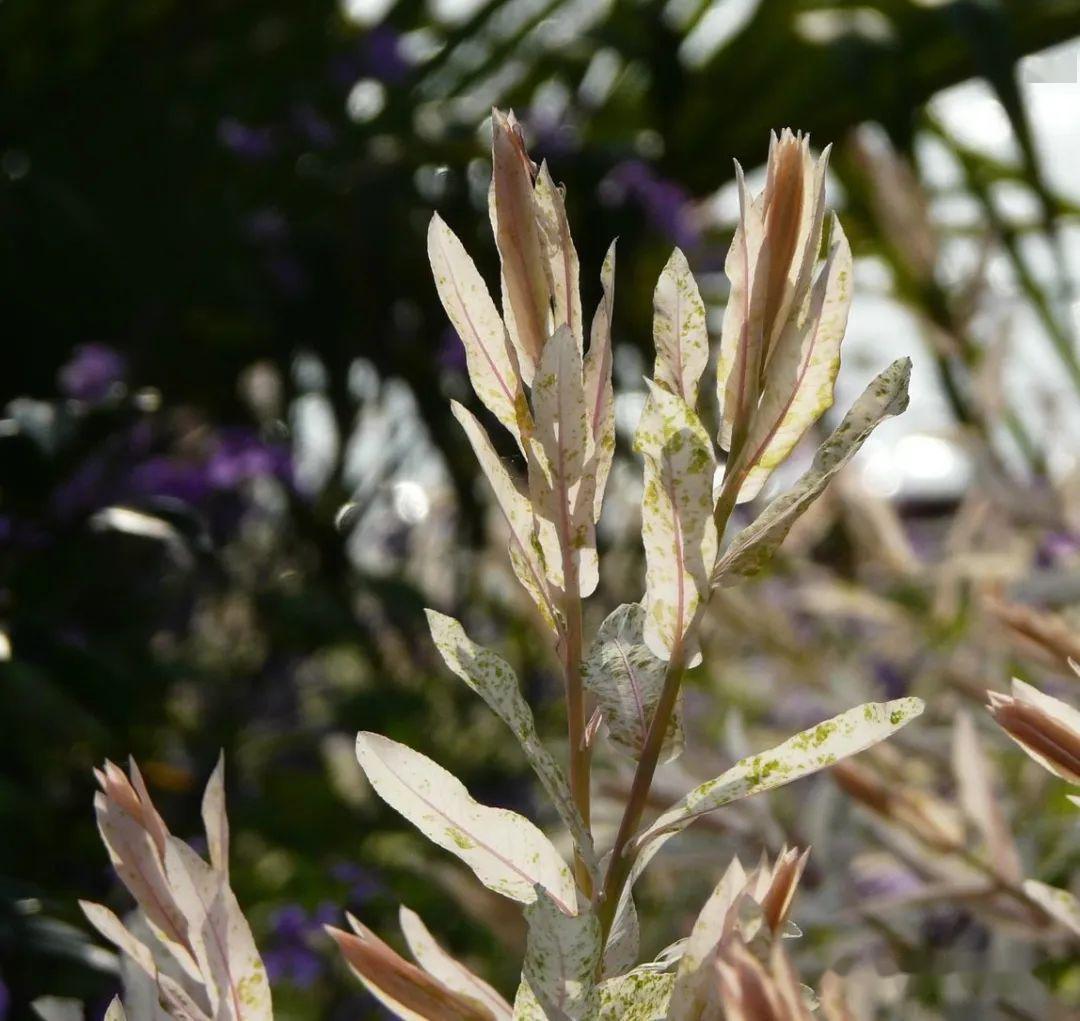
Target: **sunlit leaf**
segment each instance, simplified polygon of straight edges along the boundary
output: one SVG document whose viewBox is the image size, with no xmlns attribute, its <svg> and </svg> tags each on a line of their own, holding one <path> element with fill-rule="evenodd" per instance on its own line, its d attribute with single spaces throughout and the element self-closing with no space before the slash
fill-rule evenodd
<svg viewBox="0 0 1080 1021">
<path fill-rule="evenodd" d="M 1075 896 L 1066 890 L 1053 887 L 1034 880 L 1024 880 L 1023 885 L 1024 892 L 1053 918 L 1076 935 L 1080 936 L 1080 903 Z"/>
<path fill-rule="evenodd" d="M 542 832 L 528 820 L 512 811 L 484 806 L 473 800 L 458 779 L 426 757 L 386 737 L 363 731 L 357 735 L 356 755 L 370 783 L 381 798 L 423 832 L 431 841 L 460 858 L 489 889 L 520 902 L 531 903 L 535 898 L 535 885 L 543 886 L 568 912 L 576 902 L 575 884 L 568 867 Z"/>
<path fill-rule="evenodd" d="M 656 353 L 654 372 L 655 382 L 682 398 L 691 409 L 696 408 L 700 379 L 708 362 L 709 350 L 704 303 L 683 252 L 676 247 L 661 273 L 654 294 L 653 336 Z"/>
<path fill-rule="evenodd" d="M 106 1010 L 103 1021 L 126 1021 L 126 1013 L 119 997 L 117 995 L 110 1003 Z"/>
<path fill-rule="evenodd" d="M 675 977 L 669 972 L 659 971 L 647 965 L 606 981 L 599 986 L 600 1004 L 598 1021 L 663 1021 L 667 1016 L 668 1005 Z"/>
<path fill-rule="evenodd" d="M 541 242 L 548 268 L 548 276 L 554 314 L 553 327 L 558 327 L 565 324 L 570 328 L 580 355 L 584 346 L 584 329 L 579 280 L 579 260 L 570 232 L 562 190 L 552 180 L 547 164 L 543 162 L 537 175 L 534 191 Z"/>
<path fill-rule="evenodd" d="M 207 838 L 208 851 L 212 866 L 227 879 L 229 874 L 229 829 L 226 811 L 224 784 L 224 752 L 222 752 L 207 784 L 202 801 L 201 812 Z"/>
<path fill-rule="evenodd" d="M 584 362 L 584 387 L 592 441 L 592 458 L 585 470 L 593 479 L 593 518 L 598 522 L 615 447 L 614 402 L 612 379 L 612 331 L 615 263 L 615 242 L 611 242 L 600 273 L 603 295 L 598 305 L 592 324 L 589 350 Z"/>
</svg>

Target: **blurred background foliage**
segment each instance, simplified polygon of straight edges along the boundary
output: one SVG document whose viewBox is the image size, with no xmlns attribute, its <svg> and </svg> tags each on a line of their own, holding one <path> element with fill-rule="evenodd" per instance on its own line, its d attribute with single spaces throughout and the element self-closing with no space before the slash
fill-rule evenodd
<svg viewBox="0 0 1080 1021">
<path fill-rule="evenodd" d="M 1080 382 L 1071 309 L 1080 270 L 1075 173 L 1080 144 L 1076 49 L 1049 49 L 1080 36 L 1077 0 L 503 0 L 232 2 L 7 1 L 0 10 L 0 253 L 7 355 L 0 383 L 0 762 L 0 1016 L 19 1018 L 43 992 L 82 997 L 98 1012 L 116 985 L 115 961 L 91 942 L 75 901 L 84 896 L 123 906 L 92 824 L 92 764 L 135 754 L 179 835 L 197 830 L 198 795 L 220 748 L 227 749 L 237 891 L 266 953 L 281 1019 L 375 1017 L 370 1002 L 335 962 L 318 928 L 348 907 L 388 935 L 400 900 L 508 993 L 516 975 L 521 922 L 368 795 L 351 752 L 357 728 L 388 732 L 455 770 L 477 798 L 549 819 L 510 740 L 432 655 L 421 608 L 437 604 L 514 662 L 554 744 L 561 740 L 558 679 L 503 561 L 503 544 L 447 401 L 467 393 L 462 349 L 437 303 L 423 248 L 433 208 L 459 232 L 491 282 L 497 266 L 486 218 L 488 108 L 514 107 L 538 157 L 565 183 L 590 308 L 607 243 L 619 237 L 616 318 L 621 438 L 632 427 L 650 354 L 651 286 L 673 243 L 686 250 L 715 316 L 726 298 L 722 265 L 734 218 L 732 156 L 752 172 L 763 163 L 770 131 L 791 124 L 835 145 L 830 186 L 858 255 L 856 309 L 838 403 L 895 353 L 914 353 L 920 370 L 912 408 L 799 530 L 771 578 L 718 602 L 693 690 L 691 754 L 662 780 L 671 794 L 766 738 L 868 697 L 912 691 L 930 699 L 931 713 L 876 764 L 897 782 L 949 800 L 949 731 L 955 709 L 1016 672 L 1068 692 L 1059 619 L 1016 625 L 1021 612 L 1070 611 L 1080 594 L 1074 444 Z M 809 969 L 859 964 L 871 950 L 882 971 L 910 975 L 903 1008 L 880 1003 L 881 1017 L 981 1016 L 1054 1017 L 1045 997 L 1076 1005 L 1080 970 L 1061 941 L 999 935 L 993 910 L 926 894 L 935 865 L 890 844 L 823 778 L 689 838 L 643 895 L 648 950 L 678 937 L 728 858 L 798 838 L 816 843 L 801 916 Z M 986 731 L 984 745 L 1001 763 L 1028 873 L 1067 886 L 1080 858 L 1062 794 Z M 622 444 L 601 535 L 607 561 L 596 614 L 641 590 L 635 508 L 640 475 Z M 601 762 L 600 789 L 617 795 L 628 778 L 618 762 Z"/>
</svg>

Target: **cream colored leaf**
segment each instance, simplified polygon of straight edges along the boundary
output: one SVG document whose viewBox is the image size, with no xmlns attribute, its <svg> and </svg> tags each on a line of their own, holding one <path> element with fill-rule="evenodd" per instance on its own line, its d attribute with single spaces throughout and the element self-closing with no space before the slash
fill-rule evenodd
<svg viewBox="0 0 1080 1021">
<path fill-rule="evenodd" d="M 1066 890 L 1053 887 L 1034 880 L 1024 880 L 1023 885 L 1024 892 L 1053 918 L 1076 935 L 1080 937 L 1080 903 L 1075 896 Z"/>
<path fill-rule="evenodd" d="M 229 830 L 225 799 L 224 782 L 224 752 L 222 751 L 205 789 L 201 809 L 204 826 L 206 831 L 208 850 L 212 866 L 227 879 L 229 874 Z"/>
<path fill-rule="evenodd" d="M 84 1021 L 84 1012 L 82 1002 L 73 999 L 51 996 L 43 996 L 32 1001 L 31 1006 L 38 1017 L 44 1021 Z"/>
<path fill-rule="evenodd" d="M 571 795 L 564 774 L 539 738 L 531 709 L 521 694 L 517 678 L 511 666 L 497 654 L 474 643 L 455 619 L 428 609 L 426 613 L 432 637 L 447 666 L 487 703 L 509 728 L 517 739 L 528 761 L 573 837 L 576 848 L 595 876 L 597 862 L 592 840 Z"/>
<path fill-rule="evenodd" d="M 595 697 L 607 725 L 610 739 L 619 750 L 635 759 L 640 756 L 659 700 L 667 670 L 667 663 L 657 657 L 645 644 L 644 633 L 646 614 L 644 607 L 636 603 L 622 605 L 610 614 L 601 625 L 584 660 L 582 675 L 586 689 Z M 671 761 L 681 753 L 683 745 L 681 706 L 677 706 L 666 732 L 661 761 Z"/>
<path fill-rule="evenodd" d="M 126 1014 L 122 1003 L 119 996 L 114 996 L 106 1010 L 103 1021 L 126 1021 Z"/>
<path fill-rule="evenodd" d="M 624 887 L 604 951 L 603 964 L 603 976 L 608 977 L 621 975 L 633 968 L 638 958 L 640 950 L 640 923 L 635 904 L 630 890 Z M 605 857 L 604 862 L 610 861 L 610 855 Z"/>
<path fill-rule="evenodd" d="M 535 899 L 535 885 L 542 885 L 568 911 L 576 902 L 575 886 L 569 868 L 542 832 L 527 819 L 511 811 L 483 806 L 473 800 L 459 780 L 427 757 L 381 735 L 361 731 L 357 737 L 357 757 L 376 793 L 435 843 L 460 858 L 489 889 L 525 904 Z"/>
<path fill-rule="evenodd" d="M 87 919 L 101 935 L 112 944 L 144 973 L 152 979 L 156 979 L 157 970 L 152 951 L 142 942 L 132 934 L 117 915 L 103 905 L 80 900 L 79 905 Z"/>
<path fill-rule="evenodd" d="M 558 633 L 560 616 L 549 589 L 544 557 L 536 537 L 537 525 L 529 499 L 521 492 L 497 454 L 482 426 L 471 413 L 456 401 L 451 401 L 451 410 L 465 432 L 477 459 L 491 487 L 510 534 L 509 556 L 515 574 L 538 608 L 544 619 L 552 629 Z"/>
<path fill-rule="evenodd" d="M 593 519 L 599 521 L 608 476 L 610 472 L 615 447 L 614 400 L 612 381 L 612 332 L 615 264 L 615 242 L 611 242 L 600 273 L 603 296 L 597 308 L 592 325 L 589 350 L 584 362 L 584 385 L 592 442 L 592 457 L 585 470 L 593 478 Z"/>
<path fill-rule="evenodd" d="M 680 397 L 692 409 L 696 408 L 700 379 L 708 362 L 709 352 L 704 303 L 685 256 L 677 247 L 662 270 L 654 294 L 653 336 L 656 353 L 654 372 L 655 382 Z"/>
<path fill-rule="evenodd" d="M 669 1004 L 675 977 L 669 972 L 659 971 L 652 967 L 645 965 L 626 974 L 604 981 L 599 988 L 600 1001 L 599 1021 L 665 1021 Z"/>
<path fill-rule="evenodd" d="M 508 341 L 504 324 L 482 278 L 459 240 L 437 213 L 429 225 L 427 240 L 428 254 L 438 294 L 448 317 L 463 343 L 470 380 L 479 399 L 514 436 L 520 447 L 531 429 L 528 408 L 516 359 Z"/>
<path fill-rule="evenodd" d="M 565 324 L 570 328 L 580 355 L 584 345 L 584 330 L 579 280 L 579 259 L 570 233 L 563 192 L 553 181 L 546 163 L 542 163 L 536 181 L 534 190 L 541 243 L 547 265 L 548 280 L 554 312 L 553 324 L 556 328 Z"/>
<path fill-rule="evenodd" d="M 717 535 L 713 515 L 713 479 L 716 467 L 711 441 L 693 410 L 679 397 L 653 384 L 635 436 L 635 450 L 644 456 L 644 488 L 642 502 L 642 536 L 646 557 L 646 580 L 644 641 L 657 657 L 668 661 L 674 649 L 682 647 L 709 589 L 709 579 L 717 550 Z"/>
<path fill-rule="evenodd" d="M 857 400 L 840 424 L 818 450 L 811 466 L 791 489 L 773 500 L 751 524 L 737 534 L 717 562 L 713 577 L 713 585 L 730 585 L 761 570 L 765 566 L 799 517 L 817 498 L 834 475 L 847 464 L 876 426 L 884 419 L 903 412 L 907 408 L 911 361 L 905 358 L 895 361 L 874 380 Z"/>
</svg>

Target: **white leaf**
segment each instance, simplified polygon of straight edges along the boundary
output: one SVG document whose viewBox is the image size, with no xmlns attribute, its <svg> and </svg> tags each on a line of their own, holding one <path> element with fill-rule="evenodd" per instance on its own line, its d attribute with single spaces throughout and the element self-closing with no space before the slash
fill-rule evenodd
<svg viewBox="0 0 1080 1021">
<path fill-rule="evenodd" d="M 579 281 L 579 260 L 570 232 L 562 190 L 553 182 L 546 162 L 541 164 L 536 180 L 534 191 L 541 242 L 548 268 L 548 278 L 554 313 L 553 324 L 556 328 L 565 324 L 570 328 L 580 355 L 583 349 L 584 332 Z"/>
<path fill-rule="evenodd" d="M 607 724 L 610 738 L 619 750 L 637 760 L 642 751 L 667 672 L 667 664 L 650 650 L 644 641 L 645 609 L 639 604 L 623 604 L 610 614 L 601 625 L 584 660 L 582 674 L 585 687 L 594 695 Z M 671 718 L 662 753 L 662 761 L 670 761 L 680 754 L 683 744 L 681 709 L 678 705 Z"/>
<path fill-rule="evenodd" d="M 509 1021 L 513 1009 L 498 992 L 445 951 L 435 939 L 416 913 L 401 905 L 399 911 L 400 925 L 410 951 L 417 962 L 424 970 L 454 992 L 477 1001 L 489 1010 L 496 1021 Z"/>
<path fill-rule="evenodd" d="M 665 1021 L 675 977 L 669 972 L 657 971 L 646 965 L 626 974 L 604 981 L 599 988 L 600 1001 L 599 1021 Z"/>
<path fill-rule="evenodd" d="M 663 269 L 654 292 L 653 338 L 656 351 L 654 378 L 656 382 L 683 399 L 690 408 L 696 408 L 700 379 L 708 361 L 709 351 L 704 305 L 685 256 L 677 247 Z"/>
<path fill-rule="evenodd" d="M 528 409 L 516 360 L 508 342 L 504 324 L 482 278 L 459 240 L 437 213 L 431 220 L 427 236 L 428 254 L 440 300 L 465 349 L 467 365 L 472 386 L 480 400 L 515 437 L 521 446 L 530 429 Z"/>
<path fill-rule="evenodd" d="M 422 754 L 380 735 L 361 731 L 357 737 L 357 758 L 377 794 L 439 846 L 460 858 L 489 889 L 522 903 L 532 903 L 537 883 L 542 886 L 568 910 L 576 901 L 575 885 L 568 866 L 541 831 L 526 818 L 508 810 L 488 807 L 475 802 L 458 779 Z"/>
<path fill-rule="evenodd" d="M 34 1000 L 31 1005 L 38 1017 L 45 1021 L 83 1021 L 84 1015 L 82 1003 L 77 1000 L 51 996 L 44 996 Z"/>
<path fill-rule="evenodd" d="M 159 973 L 157 987 L 161 1002 L 167 1012 L 167 1017 L 172 1021 L 211 1021 L 210 1017 L 195 1001 L 179 982 L 167 975 Z"/>
<path fill-rule="evenodd" d="M 108 1006 L 104 1016 L 103 1021 L 126 1021 L 126 1014 L 122 1003 L 119 996 L 115 996 Z"/>
<path fill-rule="evenodd" d="M 833 476 L 847 464 L 876 426 L 884 419 L 900 413 L 907 408 L 911 361 L 905 358 L 895 361 L 874 380 L 857 400 L 840 424 L 818 450 L 811 466 L 790 490 L 774 499 L 751 524 L 736 535 L 728 548 L 718 560 L 713 575 L 713 585 L 730 585 L 761 570 L 787 535 L 794 523 L 821 493 Z"/>
<path fill-rule="evenodd" d="M 852 258 L 850 248 L 838 220 L 833 216 L 833 245 L 812 292 L 806 312 L 791 317 L 780 334 L 767 366 L 764 387 L 759 406 L 753 415 L 745 445 L 737 459 L 738 471 L 749 471 L 739 490 L 739 501 L 743 502 L 756 496 L 773 470 L 786 459 L 796 444 L 810 427 L 833 404 L 833 389 L 840 362 L 840 348 L 846 326 L 852 293 Z"/>
<path fill-rule="evenodd" d="M 885 703 L 869 703 L 856 707 L 796 735 L 775 748 L 742 760 L 722 775 L 699 786 L 665 812 L 632 842 L 634 847 L 640 848 L 681 831 L 701 816 L 733 802 L 786 784 L 830 766 L 883 740 L 904 726 L 923 712 L 924 704 L 920 699 L 909 697 Z"/>
<path fill-rule="evenodd" d="M 491 487 L 510 534 L 509 554 L 513 570 L 551 628 L 558 633 L 560 615 L 549 590 L 547 572 L 542 552 L 536 538 L 537 525 L 529 499 L 521 492 L 497 454 L 482 426 L 471 413 L 456 401 L 451 401 L 451 411 L 466 433 L 476 457 Z"/>
<path fill-rule="evenodd" d="M 150 978 L 156 980 L 157 970 L 152 951 L 142 942 L 133 935 L 115 913 L 103 905 L 85 901 L 79 901 L 80 907 L 90 923 L 107 940 L 115 946 L 143 972 Z"/>
<path fill-rule="evenodd" d="M 713 479 L 716 467 L 711 441 L 693 410 L 679 397 L 653 385 L 635 435 L 635 448 L 644 458 L 644 489 L 642 501 L 642 536 L 646 554 L 645 643 L 660 659 L 669 660 L 674 649 L 681 647 L 709 590 L 709 579 L 717 550 L 717 536 L 713 513 Z"/>
<path fill-rule="evenodd" d="M 593 512 L 594 521 L 598 521 L 615 448 L 614 403 L 612 380 L 612 331 L 615 260 L 615 242 L 611 242 L 600 273 L 603 296 L 597 308 L 592 325 L 589 350 L 584 362 L 584 386 L 592 440 L 592 459 L 586 470 L 594 479 Z"/>
<path fill-rule="evenodd" d="M 205 789 L 201 809 L 203 822 L 206 832 L 209 855 L 212 866 L 228 880 L 229 870 L 229 829 L 226 808 L 224 785 L 224 752 L 222 751 Z"/>
<path fill-rule="evenodd" d="M 542 888 L 538 888 L 536 899 L 524 910 L 529 932 L 522 974 L 523 983 L 544 1011 L 544 1016 L 552 1020 L 584 1021 L 595 1017 L 598 999 L 593 980 L 601 954 L 599 922 L 590 909 L 584 907 L 580 914 L 567 914 Z"/>
<path fill-rule="evenodd" d="M 637 961 L 640 949 L 640 924 L 634 901 L 630 890 L 624 886 L 604 951 L 602 975 L 608 977 L 621 975 L 630 970 Z M 609 855 L 604 861 L 611 860 Z"/>
<path fill-rule="evenodd" d="M 1080 935 L 1080 902 L 1069 891 L 1053 887 L 1034 880 L 1024 880 L 1023 885 L 1024 892 L 1053 918 L 1076 935 Z"/>
<path fill-rule="evenodd" d="M 457 620 L 429 609 L 426 613 L 432 637 L 447 666 L 487 703 L 511 730 L 523 749 L 525 755 L 573 837 L 577 848 L 595 877 L 597 865 L 593 843 L 570 793 L 564 774 L 539 738 L 532 711 L 521 694 L 517 678 L 509 664 L 495 653 L 471 641 Z"/>
</svg>

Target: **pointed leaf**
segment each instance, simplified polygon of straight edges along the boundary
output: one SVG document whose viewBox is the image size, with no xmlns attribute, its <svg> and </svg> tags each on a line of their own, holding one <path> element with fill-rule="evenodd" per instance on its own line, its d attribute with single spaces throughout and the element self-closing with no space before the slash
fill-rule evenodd
<svg viewBox="0 0 1080 1021">
<path fill-rule="evenodd" d="M 869 703 L 859 706 L 798 734 L 772 749 L 742 760 L 722 775 L 699 786 L 665 812 L 632 843 L 639 848 L 682 830 L 699 817 L 735 801 L 781 786 L 830 766 L 839 760 L 858 753 L 886 738 L 922 713 L 925 704 L 918 698 L 905 698 L 885 703 Z"/>
<path fill-rule="evenodd" d="M 514 353 L 510 347 L 502 320 L 482 278 L 459 240 L 436 213 L 429 226 L 427 239 L 428 255 L 440 300 L 465 349 L 470 381 L 479 399 L 516 438 L 520 446 L 531 428 L 526 400 Z"/>
<path fill-rule="evenodd" d="M 1053 918 L 1076 935 L 1080 936 L 1080 901 L 1067 890 L 1056 888 L 1034 880 L 1024 880 L 1023 885 L 1024 892 Z"/>
<path fill-rule="evenodd" d="M 108 1006 L 104 1016 L 103 1021 L 126 1021 L 126 1014 L 119 996 L 115 996 Z"/>
<path fill-rule="evenodd" d="M 103 905 L 85 901 L 79 901 L 79 905 L 87 919 L 102 936 L 116 947 L 128 959 L 150 978 L 156 980 L 157 970 L 152 951 L 131 933 L 117 915 Z"/>
<path fill-rule="evenodd" d="M 654 294 L 653 338 L 656 351 L 654 378 L 657 383 L 678 396 L 691 408 L 696 408 L 700 379 L 708 361 L 709 351 L 704 304 L 684 254 L 676 247 L 661 273 Z"/>
<path fill-rule="evenodd" d="M 583 664 L 583 684 L 595 697 L 606 722 L 611 740 L 618 749 L 636 760 L 641 754 L 667 672 L 667 664 L 652 653 L 644 641 L 645 609 L 637 603 L 620 605 L 600 626 Z M 663 746 L 662 761 L 670 761 L 681 753 L 683 742 L 681 706 L 673 714 Z"/>
<path fill-rule="evenodd" d="M 609 977 L 621 975 L 633 968 L 638 959 L 640 948 L 640 923 L 633 898 L 629 889 L 624 888 L 604 951 L 602 972 L 605 977 Z M 609 855 L 604 861 L 611 860 Z"/>
<path fill-rule="evenodd" d="M 682 645 L 709 590 L 709 578 L 716 554 L 717 538 L 712 499 L 715 462 L 711 441 L 693 410 L 678 396 L 653 385 L 635 435 L 635 449 L 644 456 L 644 489 L 642 501 L 642 536 L 646 554 L 645 641 L 654 654 L 666 661 Z"/>
<path fill-rule="evenodd" d="M 510 534 L 509 554 L 513 570 L 551 628 L 557 632 L 560 628 L 560 615 L 551 596 L 543 554 L 536 537 L 537 525 L 529 499 L 521 492 L 497 454 L 482 426 L 471 413 L 456 401 L 451 401 L 451 411 L 466 433 L 476 457 L 491 487 Z"/>
<path fill-rule="evenodd" d="M 445 951 L 432 935 L 418 915 L 402 905 L 399 910 L 399 917 L 402 930 L 410 950 L 418 964 L 428 973 L 452 991 L 462 996 L 476 1001 L 486 1007 L 497 1021 L 509 1021 L 513 1009 L 498 992 Z"/>
<path fill-rule="evenodd" d="M 517 678 L 509 664 L 495 653 L 480 646 L 470 640 L 459 622 L 452 618 L 428 609 L 426 613 L 432 637 L 447 666 L 487 703 L 511 730 L 521 746 L 527 759 L 573 837 L 577 848 L 595 876 L 597 865 L 592 840 L 575 805 L 563 772 L 542 743 L 536 730 L 533 713 L 521 694 Z"/>
<path fill-rule="evenodd" d="M 594 479 L 593 514 L 594 522 L 599 520 L 608 476 L 610 472 L 615 447 L 614 400 L 612 381 L 612 331 L 615 263 L 615 242 L 611 242 L 600 273 L 603 295 L 593 319 L 589 350 L 584 363 L 584 386 L 592 440 L 592 458 L 585 471 Z"/>
<path fill-rule="evenodd" d="M 841 423 L 819 449 L 810 468 L 789 491 L 774 499 L 750 525 L 737 534 L 717 563 L 713 576 L 713 585 L 732 585 L 740 578 L 754 575 L 766 565 L 797 519 L 817 498 L 834 475 L 847 464 L 876 426 L 884 419 L 900 413 L 907 408 L 911 362 L 905 358 L 896 361 L 877 377 L 857 400 Z"/>
<path fill-rule="evenodd" d="M 598 999 L 594 978 L 601 954 L 599 923 L 592 911 L 586 908 L 576 915 L 565 913 L 542 888 L 538 887 L 536 899 L 525 910 L 528 934 L 522 980 L 535 1001 L 542 1007 L 547 1018 L 581 1021 L 595 1017 Z"/>
<path fill-rule="evenodd" d="M 541 885 L 568 910 L 576 901 L 575 885 L 568 867 L 541 831 L 525 818 L 511 811 L 483 806 L 474 801 L 457 778 L 420 753 L 380 735 L 361 731 L 357 737 L 357 757 L 368 779 L 379 796 L 438 845 L 461 859 L 489 889 L 520 902 L 529 903 L 535 898 L 535 885 Z"/>
<path fill-rule="evenodd" d="M 215 768 L 205 789 L 201 811 L 207 838 L 208 850 L 212 866 L 224 876 L 227 882 L 229 871 L 229 831 L 225 800 L 224 783 L 224 754 L 222 750 Z"/>
<path fill-rule="evenodd" d="M 563 191 L 553 182 L 546 162 L 541 164 L 534 191 L 541 242 L 547 264 L 548 280 L 553 304 L 555 329 L 564 324 L 570 328 L 580 355 L 584 345 L 584 331 L 579 280 L 579 260 L 569 229 Z"/>
<path fill-rule="evenodd" d="M 658 971 L 646 965 L 628 973 L 603 982 L 599 988 L 600 1002 L 599 1021 L 665 1021 L 669 1004 L 675 977 L 669 972 Z"/>
</svg>

